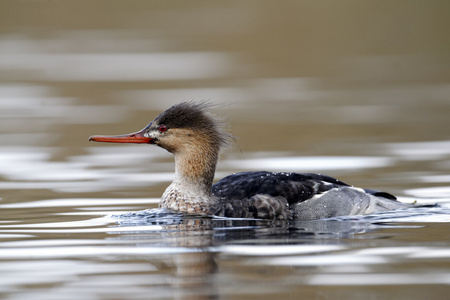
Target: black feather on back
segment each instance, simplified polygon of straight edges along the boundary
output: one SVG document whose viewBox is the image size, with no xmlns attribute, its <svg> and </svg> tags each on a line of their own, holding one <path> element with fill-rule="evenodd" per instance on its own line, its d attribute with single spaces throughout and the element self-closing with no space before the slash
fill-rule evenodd
<svg viewBox="0 0 450 300">
<path fill-rule="evenodd" d="M 339 180 L 329 176 L 311 173 L 278 173 L 272 172 L 260 171 L 258 172 L 246 172 L 234 174 L 226 177 L 213 185 L 212 191 L 215 196 L 221 199 L 246 199 L 258 194 L 266 194 L 274 197 L 281 196 L 285 198 L 290 205 L 295 203 L 302 202 L 316 195 L 337 187 L 350 186 Z M 376 191 L 368 191 L 369 193 L 390 199 L 395 199 L 395 197 L 389 194 Z"/>
</svg>

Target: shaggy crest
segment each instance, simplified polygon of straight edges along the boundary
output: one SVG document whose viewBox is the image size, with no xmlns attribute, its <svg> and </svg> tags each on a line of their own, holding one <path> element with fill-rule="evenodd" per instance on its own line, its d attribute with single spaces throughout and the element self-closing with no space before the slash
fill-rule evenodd
<svg viewBox="0 0 450 300">
<path fill-rule="evenodd" d="M 197 131 L 206 133 L 213 142 L 219 145 L 219 147 L 223 147 L 227 145 L 232 136 L 224 130 L 224 122 L 219 120 L 208 111 L 213 105 L 211 103 L 203 101 L 201 102 L 196 102 L 191 101 L 187 102 L 182 102 L 171 107 L 156 117 L 154 121 L 158 124 L 163 124 L 169 128 L 188 128 Z"/>
</svg>

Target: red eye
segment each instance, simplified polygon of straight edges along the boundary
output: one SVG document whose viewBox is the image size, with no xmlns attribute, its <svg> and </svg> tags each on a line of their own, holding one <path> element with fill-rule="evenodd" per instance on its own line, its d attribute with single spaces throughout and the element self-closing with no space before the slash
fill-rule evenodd
<svg viewBox="0 0 450 300">
<path fill-rule="evenodd" d="M 166 129 L 168 129 L 166 125 L 160 125 L 158 128 L 158 130 L 162 133 L 166 131 L 168 130 Z"/>
</svg>

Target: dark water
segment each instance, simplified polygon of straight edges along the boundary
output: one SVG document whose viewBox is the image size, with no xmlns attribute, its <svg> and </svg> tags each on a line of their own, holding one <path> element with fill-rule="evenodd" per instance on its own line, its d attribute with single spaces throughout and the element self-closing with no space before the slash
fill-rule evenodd
<svg viewBox="0 0 450 300">
<path fill-rule="evenodd" d="M 445 1 L 347 2 L 325 1 L 264 1 L 190 2 L 141 1 L 1 1 L 0 6 L 0 299 L 329 299 L 445 299 L 450 289 L 450 137 L 449 4 Z M 97 145 L 86 141 L 91 134 L 119 134 L 138 131 L 164 109 L 180 101 L 206 99 L 216 104 L 214 113 L 225 118 L 238 142 L 223 153 L 215 178 L 239 171 L 250 170 L 321 172 L 355 185 L 385 190 L 398 196 L 401 201 L 439 206 L 364 216 L 302 222 L 284 222 L 206 218 L 168 214 L 156 209 L 160 196 L 173 177 L 174 163 L 170 154 L 150 145 Z"/>
</svg>

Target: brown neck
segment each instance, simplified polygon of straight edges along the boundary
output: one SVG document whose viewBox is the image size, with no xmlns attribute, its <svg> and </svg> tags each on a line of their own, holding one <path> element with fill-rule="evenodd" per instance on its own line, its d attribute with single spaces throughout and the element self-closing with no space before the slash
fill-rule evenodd
<svg viewBox="0 0 450 300">
<path fill-rule="evenodd" d="M 211 188 L 214 177 L 218 157 L 217 150 L 211 149 L 202 149 L 202 151 L 197 151 L 200 149 L 192 149 L 192 150 L 176 154 L 175 159 L 175 176 L 174 183 L 177 183 L 181 187 L 195 191 L 201 195 L 198 196 L 211 196 Z"/>
<path fill-rule="evenodd" d="M 184 212 L 206 215 L 214 214 L 214 208 L 217 201 L 211 194 L 211 188 L 214 177 L 215 169 L 218 158 L 218 148 L 211 145 L 199 143 L 195 145 L 191 144 L 183 145 L 183 149 L 175 152 L 175 177 L 173 181 L 166 190 L 163 195 L 159 206 L 162 208 L 166 208 Z M 201 148 L 197 145 L 204 145 Z"/>
<path fill-rule="evenodd" d="M 191 213 L 196 213 L 208 215 L 213 214 L 213 209 L 217 201 L 211 194 L 211 189 L 219 154 L 220 144 L 213 139 L 206 133 L 198 132 L 192 135 L 192 131 L 181 129 L 177 129 L 176 134 L 170 141 L 161 146 L 175 155 L 175 177 L 173 181 L 166 190 L 161 198 L 160 207 Z"/>
</svg>

